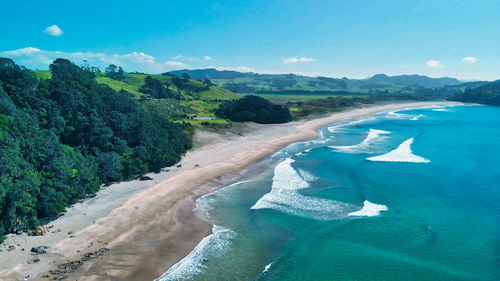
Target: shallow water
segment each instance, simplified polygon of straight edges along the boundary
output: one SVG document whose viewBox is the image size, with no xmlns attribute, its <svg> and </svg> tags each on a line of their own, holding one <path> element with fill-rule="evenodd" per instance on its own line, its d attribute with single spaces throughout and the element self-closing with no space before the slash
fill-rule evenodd
<svg viewBox="0 0 500 281">
<path fill-rule="evenodd" d="M 163 276 L 162 280 L 444 280 L 498 280 L 500 276 L 500 166 L 500 108 L 483 106 L 453 106 L 382 113 L 356 120 L 332 125 L 321 129 L 321 137 L 316 140 L 292 144 L 273 156 L 275 163 L 263 174 L 224 188 L 198 199 L 197 211 L 217 226 L 214 234 L 206 238 L 192 253 Z"/>
</svg>

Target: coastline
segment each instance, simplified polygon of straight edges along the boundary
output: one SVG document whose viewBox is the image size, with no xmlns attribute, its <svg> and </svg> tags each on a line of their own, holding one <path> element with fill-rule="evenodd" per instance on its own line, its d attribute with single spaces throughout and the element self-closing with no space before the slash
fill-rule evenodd
<svg viewBox="0 0 500 281">
<path fill-rule="evenodd" d="M 329 116 L 277 125 L 264 125 L 252 124 L 248 126 L 249 133 L 244 136 L 222 136 L 205 132 L 197 132 L 200 144 L 182 158 L 182 168 L 170 167 L 170 171 L 151 176 L 154 180 L 143 182 L 133 180 L 103 188 L 95 198 L 76 204 L 63 216 L 48 224 L 54 226 L 50 231 L 61 229 L 61 232 L 49 233 L 43 236 L 9 235 L 0 253 L 0 279 L 5 280 L 21 280 L 25 276 L 30 275 L 32 280 L 39 279 L 57 264 L 78 259 L 85 253 L 104 247 L 112 249 L 108 254 L 86 262 L 79 270 L 71 274 L 71 279 L 86 280 L 154 280 L 189 253 L 202 238 L 210 234 L 212 226 L 194 215 L 195 202 L 193 198 L 204 195 L 230 183 L 238 173 L 243 173 L 245 168 L 289 144 L 317 137 L 319 128 L 334 123 L 373 114 L 382 111 L 433 106 L 445 104 L 461 104 L 450 102 L 414 102 L 369 106 L 336 113 Z M 31 257 L 30 248 L 43 245 L 49 246 L 47 254 L 39 255 L 40 261 L 31 265 L 25 262 Z M 16 249 L 10 252 L 6 251 L 6 245 L 15 245 Z"/>
</svg>

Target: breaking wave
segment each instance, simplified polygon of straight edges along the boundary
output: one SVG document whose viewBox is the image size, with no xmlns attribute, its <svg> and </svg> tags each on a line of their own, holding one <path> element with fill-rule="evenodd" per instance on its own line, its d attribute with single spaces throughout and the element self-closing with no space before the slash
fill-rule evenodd
<svg viewBox="0 0 500 281">
<path fill-rule="evenodd" d="M 339 152 L 347 152 L 354 153 L 367 152 L 371 152 L 368 150 L 372 150 L 374 144 L 375 144 L 386 138 L 382 135 L 390 134 L 390 132 L 381 130 L 370 129 L 370 130 L 366 138 L 360 143 L 356 145 L 346 146 L 330 146 L 330 148 L 332 148 Z"/>
<path fill-rule="evenodd" d="M 411 146 L 414 139 L 410 138 L 402 143 L 395 149 L 385 154 L 377 156 L 367 158 L 367 160 L 372 161 L 396 162 L 405 162 L 422 163 L 426 163 L 430 162 L 430 160 L 416 155 L 412 153 Z"/>
<path fill-rule="evenodd" d="M 221 226 L 213 225 L 212 234 L 202 239 L 200 243 L 193 249 L 190 254 L 174 265 L 166 272 L 154 281 L 186 280 L 192 278 L 197 274 L 201 273 L 207 267 L 203 264 L 210 259 L 222 256 L 226 253 L 230 246 L 232 241 L 237 234 L 233 231 Z"/>
<path fill-rule="evenodd" d="M 379 215 L 381 211 L 386 211 L 388 210 L 387 206 L 379 204 L 375 204 L 365 200 L 364 203 L 363 207 L 361 210 L 349 213 L 348 216 L 366 216 L 370 217 L 377 216 Z"/>
<path fill-rule="evenodd" d="M 274 171 L 272 190 L 259 199 L 250 209 L 275 209 L 290 214 L 320 220 L 324 220 L 339 219 L 345 217 L 348 212 L 353 209 L 353 206 L 337 201 L 302 195 L 299 190 L 309 187 L 309 183 L 305 179 L 307 175 L 301 176 L 291 165 L 295 160 L 288 158 L 277 165 Z"/>
</svg>

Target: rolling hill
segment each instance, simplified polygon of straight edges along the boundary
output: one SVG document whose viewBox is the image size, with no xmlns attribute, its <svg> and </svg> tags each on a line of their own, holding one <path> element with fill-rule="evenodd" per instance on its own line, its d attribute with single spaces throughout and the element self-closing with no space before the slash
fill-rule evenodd
<svg viewBox="0 0 500 281">
<path fill-rule="evenodd" d="M 249 93 L 289 91 L 342 91 L 366 93 L 387 92 L 387 93 L 398 92 L 412 92 L 412 89 L 422 88 L 438 88 L 450 85 L 457 85 L 461 83 L 458 79 L 446 77 L 435 78 L 419 75 L 410 75 L 388 76 L 384 74 L 378 74 L 366 79 L 331 78 L 329 77 L 313 77 L 291 74 L 260 74 L 251 72 L 245 73 L 234 71 L 219 71 L 215 69 L 199 69 L 189 70 L 186 69 L 169 72 L 172 74 L 181 77 L 183 73 L 187 73 L 194 79 L 209 79 L 213 83 L 220 87 L 228 89 L 238 93 Z"/>
</svg>

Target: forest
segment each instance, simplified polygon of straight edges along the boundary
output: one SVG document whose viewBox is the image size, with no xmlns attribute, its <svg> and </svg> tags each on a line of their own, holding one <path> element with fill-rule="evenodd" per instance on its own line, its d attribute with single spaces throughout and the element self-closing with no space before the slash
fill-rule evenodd
<svg viewBox="0 0 500 281">
<path fill-rule="evenodd" d="M 105 85 L 96 82 L 95 73 L 80 67 L 65 59 L 56 59 L 50 66 L 51 78 L 38 80 L 32 71 L 16 64 L 9 58 L 0 58 L 0 235 L 29 229 L 65 211 L 66 207 L 80 200 L 94 195 L 101 185 L 137 177 L 148 172 L 158 172 L 161 168 L 176 163 L 192 144 L 186 131 L 188 124 L 170 122 L 154 110 L 145 110 L 132 95 L 123 90 L 118 92 Z"/>
</svg>

